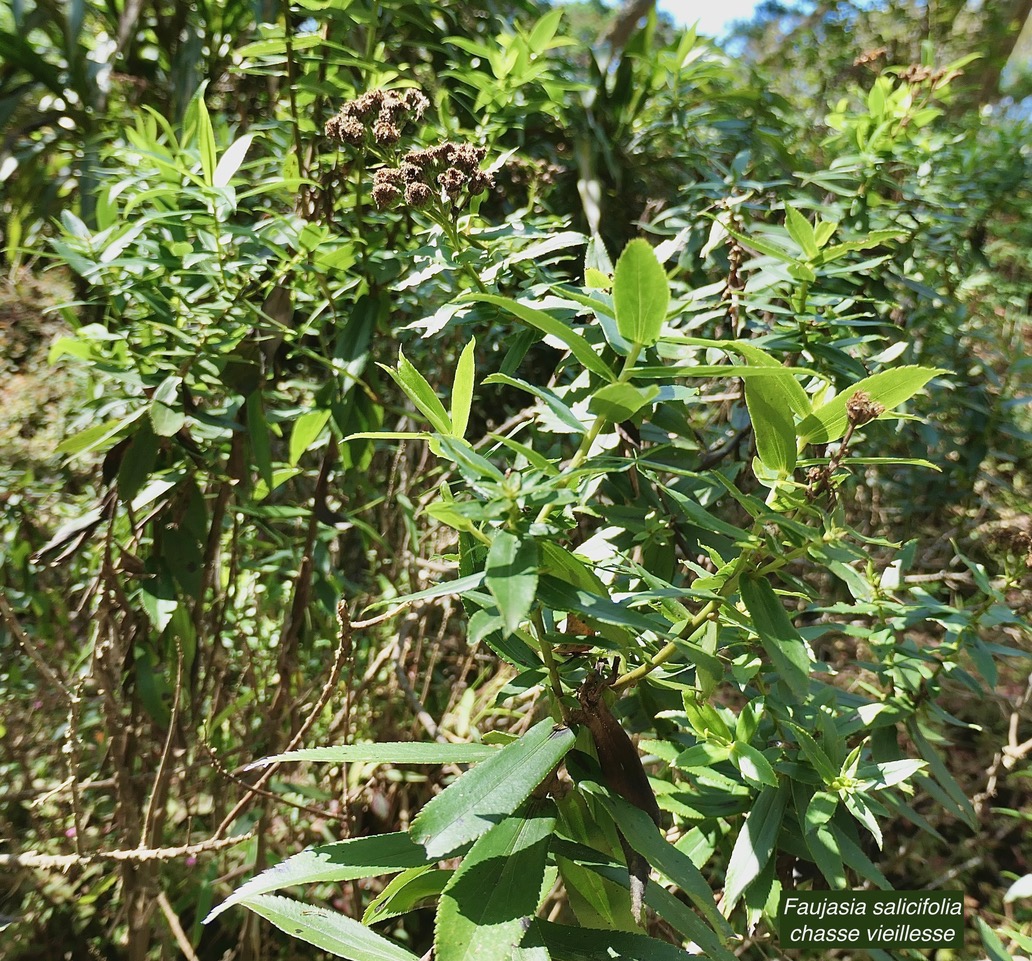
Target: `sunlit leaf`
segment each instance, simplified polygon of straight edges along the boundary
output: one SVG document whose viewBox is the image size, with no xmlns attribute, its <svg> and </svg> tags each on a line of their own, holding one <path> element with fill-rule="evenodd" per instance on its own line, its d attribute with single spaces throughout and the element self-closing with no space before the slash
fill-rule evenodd
<svg viewBox="0 0 1032 961">
<path fill-rule="evenodd" d="M 413 821 L 410 832 L 415 841 L 423 846 L 431 859 L 448 857 L 467 843 L 476 839 L 513 812 L 543 780 L 572 746 L 575 737 L 571 729 L 554 725 L 549 719 L 538 723 L 519 739 L 503 748 L 490 758 L 463 775 L 424 807 Z"/>
<path fill-rule="evenodd" d="M 616 310 L 616 323 L 620 334 L 632 343 L 649 347 L 658 340 L 666 315 L 670 297 L 669 285 L 665 271 L 648 241 L 637 237 L 627 244 L 616 265 L 613 282 L 613 297 Z"/>
</svg>

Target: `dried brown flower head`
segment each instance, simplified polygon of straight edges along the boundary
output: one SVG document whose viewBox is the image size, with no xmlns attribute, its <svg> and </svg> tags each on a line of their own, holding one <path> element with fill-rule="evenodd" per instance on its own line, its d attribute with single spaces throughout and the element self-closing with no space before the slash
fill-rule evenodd
<svg viewBox="0 0 1032 961">
<path fill-rule="evenodd" d="M 870 64 L 885 57 L 888 51 L 886 47 L 882 46 L 876 48 L 870 49 L 863 52 L 854 59 L 853 66 L 855 67 Z"/>
<path fill-rule="evenodd" d="M 379 209 L 383 209 L 394 204 L 401 195 L 399 190 L 391 184 L 383 183 L 373 185 L 372 196 L 375 203 Z"/>
<path fill-rule="evenodd" d="M 870 396 L 864 391 L 857 391 L 846 400 L 846 413 L 850 424 L 854 426 L 861 426 L 879 417 L 885 411 L 885 407 L 881 404 L 871 400 Z"/>
<path fill-rule="evenodd" d="M 376 145 L 391 146 L 398 143 L 407 124 L 417 122 L 421 119 L 429 105 L 429 101 L 420 91 L 413 89 L 398 91 L 377 89 L 368 92 L 342 106 L 337 116 L 328 121 L 325 128 L 327 136 L 354 147 L 359 147 L 366 143 L 370 136 Z"/>
<path fill-rule="evenodd" d="M 430 187 L 423 183 L 418 182 L 408 184 L 405 191 L 405 202 L 410 206 L 417 209 L 423 207 L 433 199 L 433 192 Z"/>
<path fill-rule="evenodd" d="M 381 208 L 394 204 L 403 193 L 406 204 L 414 208 L 424 207 L 437 197 L 441 204 L 450 205 L 453 213 L 465 202 L 491 188 L 494 184 L 493 177 L 479 167 L 486 154 L 486 148 L 467 143 L 461 144 L 446 142 L 428 148 L 410 151 L 405 154 L 399 167 L 384 167 L 377 170 L 374 179 L 373 197 Z"/>
</svg>

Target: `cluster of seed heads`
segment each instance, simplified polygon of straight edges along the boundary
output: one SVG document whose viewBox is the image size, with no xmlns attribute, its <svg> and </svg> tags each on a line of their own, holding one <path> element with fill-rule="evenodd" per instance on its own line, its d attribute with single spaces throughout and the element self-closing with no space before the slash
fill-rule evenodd
<svg viewBox="0 0 1032 961">
<path fill-rule="evenodd" d="M 409 151 L 402 159 L 400 166 L 393 168 L 384 167 L 376 171 L 372 193 L 374 203 L 382 209 L 392 206 L 403 199 L 405 204 L 414 208 L 424 207 L 436 198 L 441 204 L 454 210 L 462 206 L 465 201 L 479 195 L 493 186 L 493 176 L 479 168 L 486 154 L 486 148 L 467 143 L 458 144 L 447 142 L 426 149 Z"/>
<path fill-rule="evenodd" d="M 337 115 L 327 122 L 325 129 L 327 136 L 353 147 L 367 146 L 370 142 L 380 146 L 392 146 L 398 143 L 407 124 L 421 119 L 429 105 L 429 101 L 420 91 L 413 89 L 398 91 L 376 89 L 368 92 L 354 100 L 345 103 Z"/>
<path fill-rule="evenodd" d="M 408 124 L 419 122 L 429 105 L 429 101 L 420 91 L 413 89 L 398 91 L 375 89 L 345 104 L 325 126 L 327 136 L 354 148 L 374 150 L 394 165 L 381 167 L 374 174 L 372 196 L 377 208 L 384 209 L 402 202 L 412 208 L 422 208 L 433 202 L 454 214 L 471 199 L 483 193 L 494 185 L 492 174 L 479 169 L 487 150 L 469 143 L 445 143 L 421 150 L 410 150 L 397 161 L 399 151 L 397 147 Z"/>
</svg>

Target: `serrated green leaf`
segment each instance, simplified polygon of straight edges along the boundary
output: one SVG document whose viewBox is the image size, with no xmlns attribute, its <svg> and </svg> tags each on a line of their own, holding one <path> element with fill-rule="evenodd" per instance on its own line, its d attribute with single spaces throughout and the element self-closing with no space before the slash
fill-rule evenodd
<svg viewBox="0 0 1032 961">
<path fill-rule="evenodd" d="M 479 572 L 451 581 L 443 582 L 421 591 L 399 597 L 391 597 L 383 598 L 370 604 L 367 609 L 371 610 L 386 606 L 406 604 L 416 601 L 451 595 L 461 595 L 478 587 L 483 583 L 484 576 L 483 572 Z"/>
<path fill-rule="evenodd" d="M 304 941 L 349 961 L 420 961 L 416 956 L 349 917 L 315 905 L 311 905 L 278 895 L 258 895 L 242 902 L 249 908 L 294 938 Z"/>
<path fill-rule="evenodd" d="M 456 463 L 465 477 L 475 483 L 488 479 L 501 484 L 505 478 L 502 472 L 485 457 L 477 452 L 469 442 L 454 436 L 446 436 L 437 440 L 431 439 L 431 450 L 436 442 L 440 448 L 435 451 L 440 456 L 444 456 Z"/>
<path fill-rule="evenodd" d="M 566 582 L 551 576 L 541 576 L 537 592 L 541 601 L 553 610 L 573 612 L 613 626 L 628 628 L 639 632 L 652 631 L 662 632 L 668 625 L 616 603 L 607 597 L 600 596 L 581 590 Z"/>
<path fill-rule="evenodd" d="M 882 789 L 905 781 L 927 766 L 927 762 L 919 759 L 902 759 L 897 761 L 883 762 L 873 765 L 873 770 L 863 769 L 859 772 L 859 777 L 865 779 L 871 779 L 871 789 Z"/>
<path fill-rule="evenodd" d="M 506 633 L 513 634 L 529 613 L 534 603 L 538 583 L 540 555 L 536 542 L 531 539 L 521 540 L 507 531 L 500 531 L 494 536 L 487 558 L 485 583 L 497 603 Z"/>
<path fill-rule="evenodd" d="M 1009 953 L 996 933 L 982 920 L 979 916 L 976 920 L 981 941 L 986 951 L 989 961 L 1014 961 L 1013 956 Z"/>
<path fill-rule="evenodd" d="M 586 785 L 599 798 L 614 820 L 630 846 L 647 860 L 650 865 L 679 887 L 714 929 L 712 942 L 703 946 L 709 950 L 734 936 L 728 922 L 718 909 L 712 891 L 694 863 L 689 857 L 667 841 L 648 814 L 621 798 L 601 789 L 596 785 Z"/>
<path fill-rule="evenodd" d="M 790 475 L 795 468 L 797 452 L 796 431 L 790 398 L 783 386 L 784 378 L 764 377 L 745 380 L 745 395 L 758 453 L 760 460 L 766 468 L 782 476 Z"/>
<path fill-rule="evenodd" d="M 519 319 L 546 334 L 556 338 L 566 345 L 574 356 L 585 368 L 611 382 L 616 380 L 615 375 L 584 338 L 563 322 L 543 311 L 527 306 L 509 298 L 488 294 L 469 294 L 466 299 L 478 302 L 490 303 L 510 313 Z"/>
<path fill-rule="evenodd" d="M 396 371 L 384 365 L 379 365 L 401 388 L 417 408 L 438 432 L 444 434 L 452 434 L 451 421 L 440 399 L 424 377 L 407 359 L 399 347 L 398 364 Z"/>
<path fill-rule="evenodd" d="M 725 914 L 737 903 L 747 888 L 760 874 L 766 866 L 774 851 L 789 792 L 782 788 L 764 788 L 755 800 L 741 832 L 736 840 L 727 869 L 722 906 Z"/>
<path fill-rule="evenodd" d="M 819 250 L 815 235 L 814 229 L 806 218 L 792 207 L 787 204 L 785 205 L 786 217 L 785 225 L 789 234 L 799 245 L 807 259 L 812 260 L 817 257 Z"/>
<path fill-rule="evenodd" d="M 847 253 L 870 249 L 893 239 L 902 239 L 906 237 L 906 231 L 889 229 L 871 231 L 866 237 L 834 245 L 823 250 L 820 260 L 821 263 L 828 263 L 838 259 Z"/>
<path fill-rule="evenodd" d="M 389 882 L 382 892 L 370 902 L 363 915 L 362 923 L 366 925 L 376 924 L 426 906 L 436 901 L 455 872 L 451 870 L 433 868 L 429 866 L 419 866 L 403 872 Z"/>
<path fill-rule="evenodd" d="M 872 882 L 883 890 L 892 890 L 892 886 L 879 869 L 867 856 L 857 844 L 837 825 L 833 822 L 828 822 L 834 839 L 834 849 L 840 853 L 843 862 L 863 878 Z"/>
<path fill-rule="evenodd" d="M 476 340 L 474 336 L 463 350 L 457 363 L 451 398 L 451 422 L 453 434 L 459 438 L 463 438 L 467 429 L 472 403 L 475 375 L 475 356 Z"/>
<path fill-rule="evenodd" d="M 861 794 L 852 792 L 847 792 L 843 795 L 842 800 L 847 810 L 865 827 L 875 840 L 879 848 L 883 848 L 883 836 L 875 814 Z"/>
<path fill-rule="evenodd" d="M 487 759 L 497 753 L 497 749 L 483 744 L 454 744 L 431 742 L 368 742 L 363 743 L 300 749 L 263 758 L 248 765 L 248 769 L 263 767 L 275 763 L 293 762 L 344 763 L 364 762 L 382 764 L 450 764 L 473 763 Z"/>
<path fill-rule="evenodd" d="M 538 723 L 517 741 L 503 748 L 490 758 L 463 775 L 423 808 L 411 824 L 410 833 L 432 858 L 448 857 L 467 843 L 481 836 L 502 818 L 511 815 L 572 747 L 575 737 L 568 727 L 555 727 L 552 721 L 545 720 Z"/>
<path fill-rule="evenodd" d="M 613 294 L 618 332 L 630 342 L 643 346 L 651 346 L 658 340 L 665 320 L 670 298 L 669 283 L 665 272 L 648 241 L 642 238 L 636 238 L 627 244 L 617 263 L 613 280 Z"/>
<path fill-rule="evenodd" d="M 943 369 L 914 366 L 904 366 L 879 373 L 863 379 L 815 410 L 798 425 L 799 438 L 806 444 L 822 444 L 837 440 L 845 434 L 848 428 L 847 401 L 858 392 L 866 393 L 871 402 L 879 404 L 889 413 L 921 390 L 934 377 L 947 372 Z"/>
<path fill-rule="evenodd" d="M 545 808 L 506 818 L 477 840 L 443 892 L 437 914 L 435 937 L 435 958 L 439 961 L 477 961 L 488 958 L 507 959 L 523 937 L 525 920 L 536 913 L 550 842 L 556 823 L 553 804 Z"/>
<path fill-rule="evenodd" d="M 405 831 L 388 834 L 349 839 L 305 850 L 273 866 L 245 883 L 207 915 L 203 923 L 207 924 L 230 907 L 263 894 L 299 885 L 324 882 L 337 882 L 395 873 L 430 863 L 423 848 L 415 843 Z"/>
<path fill-rule="evenodd" d="M 724 229 L 733 237 L 741 243 L 763 254 L 793 265 L 798 262 L 798 258 L 769 240 L 744 234 L 724 224 Z"/>
<path fill-rule="evenodd" d="M 585 254 L 585 270 L 594 269 L 610 278 L 614 272 L 614 267 L 610 256 L 601 235 L 595 234 L 589 239 Z"/>
<path fill-rule="evenodd" d="M 806 697 L 809 687 L 809 673 L 811 661 L 805 642 L 792 623 L 781 602 L 766 579 L 749 574 L 741 579 L 740 586 L 741 597 L 750 615 L 759 638 L 779 677 L 784 681 L 795 696 L 801 699 Z"/>
<path fill-rule="evenodd" d="M 816 791 L 810 801 L 805 812 L 805 824 L 808 829 L 816 830 L 817 827 L 830 821 L 838 806 L 838 799 L 836 795 L 825 791 Z"/>
<path fill-rule="evenodd" d="M 837 848 L 834 834 L 826 823 L 810 824 L 808 817 L 806 827 L 803 833 L 803 839 L 815 863 L 830 885 L 833 890 L 842 890 L 848 887 L 848 882 L 841 857 Z"/>
<path fill-rule="evenodd" d="M 494 373 L 485 378 L 483 384 L 488 385 L 499 383 L 518 388 L 540 399 L 556 416 L 561 422 L 577 433 L 581 434 L 586 433 L 586 428 L 568 406 L 550 390 L 507 375 L 502 373 Z"/>
<path fill-rule="evenodd" d="M 818 248 L 823 248 L 838 228 L 838 223 L 831 221 L 822 221 L 818 220 L 814 227 L 814 237 Z"/>
<path fill-rule="evenodd" d="M 632 917 L 629 908 L 629 894 L 617 884 L 607 880 L 596 871 L 568 858 L 557 857 L 557 861 L 572 911 L 580 923 L 589 928 L 605 928 L 617 930 L 636 931 L 638 927 Z"/>
<path fill-rule="evenodd" d="M 545 946 L 552 961 L 661 961 L 687 961 L 690 957 L 683 948 L 641 934 L 619 931 L 601 931 L 580 927 L 564 925 L 537 919 L 532 922 L 521 948 Z"/>
<path fill-rule="evenodd" d="M 952 802 L 951 806 L 962 820 L 975 831 L 977 827 L 978 819 L 970 800 L 950 772 L 939 753 L 931 744 L 915 720 L 907 722 L 907 729 L 922 759 L 927 762 L 929 769 L 935 780 Z"/>
<path fill-rule="evenodd" d="M 820 776 L 826 785 L 830 785 L 837 777 L 839 773 L 825 752 L 805 729 L 790 721 L 782 721 L 791 728 L 804 755 Z"/>
</svg>

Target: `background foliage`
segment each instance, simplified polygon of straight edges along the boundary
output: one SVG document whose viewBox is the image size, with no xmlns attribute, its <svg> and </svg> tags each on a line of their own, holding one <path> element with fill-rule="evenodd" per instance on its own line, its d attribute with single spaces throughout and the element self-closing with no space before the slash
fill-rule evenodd
<svg viewBox="0 0 1032 961">
<path fill-rule="evenodd" d="M 9 957 L 160 958 L 422 955 L 437 939 L 438 957 L 509 957 L 526 915 L 539 915 L 518 953 L 560 959 L 599 950 L 581 924 L 624 957 L 661 957 L 692 940 L 711 956 L 778 957 L 772 922 L 781 889 L 873 885 L 962 888 L 968 897 L 970 956 L 1028 955 L 1029 645 L 1029 131 L 1019 78 L 1004 98 L 999 81 L 1029 4 L 767 4 L 726 50 L 651 16 L 624 29 L 602 5 L 364 2 L 154 3 L 13 3 L 0 12 L 3 215 L 0 604 L 2 936 Z M 604 747 L 636 734 L 649 780 L 614 781 Z M 408 106 L 354 110 L 350 138 L 326 134 L 341 107 L 377 90 L 393 90 Z M 629 911 L 636 856 L 654 867 L 644 930 Z M 412 153 L 450 143 L 443 165 L 417 154 L 432 191 L 410 193 Z M 501 858 L 518 883 L 510 900 L 482 903 Z M 249 768 L 259 758 L 331 744 L 353 746 L 279 765 Z M 598 691 L 589 669 L 617 663 L 617 695 Z M 464 179 L 438 196 L 436 177 L 451 165 Z M 491 805 L 465 805 L 474 782 Z M 565 755 L 562 783 L 546 778 Z"/>
</svg>

